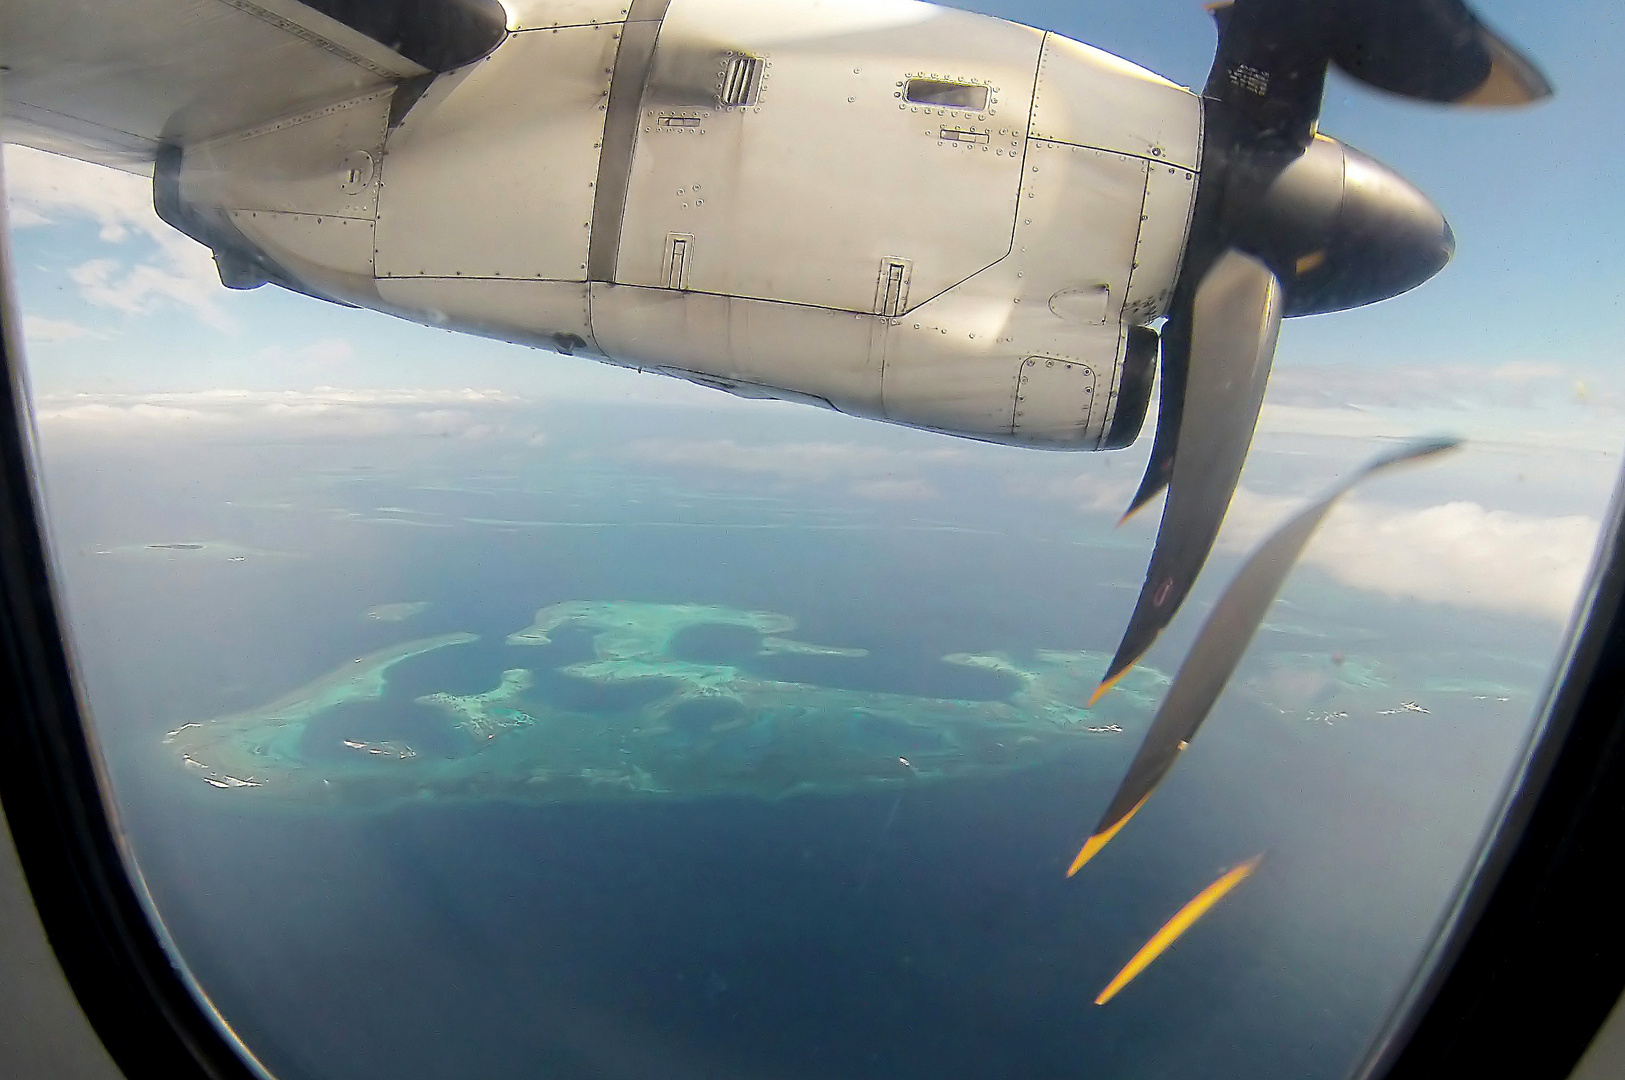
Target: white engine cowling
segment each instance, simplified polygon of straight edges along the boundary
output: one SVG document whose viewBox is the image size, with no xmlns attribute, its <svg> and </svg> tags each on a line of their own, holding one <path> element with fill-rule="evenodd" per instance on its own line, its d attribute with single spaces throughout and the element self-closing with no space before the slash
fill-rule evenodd
<svg viewBox="0 0 1625 1080">
<path fill-rule="evenodd" d="M 166 218 L 215 248 L 224 280 L 239 287 L 270 282 L 426 322 L 666 372 L 742 393 L 806 400 L 859 414 L 981 439 L 1083 449 L 1121 445 L 1139 430 L 1156 340 L 1141 328 L 1165 310 L 1182 251 L 1199 167 L 1201 105 L 1194 95 L 1126 62 L 1069 40 L 1000 20 L 903 0 L 862 3 L 640 0 L 630 6 L 575 0 L 569 4 L 511 4 L 510 35 L 486 57 L 458 70 L 187 147 L 159 164 L 157 201 Z"/>
</svg>

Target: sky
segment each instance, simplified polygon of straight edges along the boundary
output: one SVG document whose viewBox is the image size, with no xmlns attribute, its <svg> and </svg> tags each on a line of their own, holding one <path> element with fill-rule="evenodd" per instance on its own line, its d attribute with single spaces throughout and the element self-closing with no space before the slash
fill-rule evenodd
<svg viewBox="0 0 1625 1080">
<path fill-rule="evenodd" d="M 131 505 L 137 493 L 168 485 L 202 520 L 245 521 L 268 506 L 235 505 L 288 481 L 265 462 L 306 461 L 308 478 L 329 465 L 372 461 L 401 470 L 454 448 L 551 483 L 573 474 L 634 516 L 638 483 L 660 484 L 675 503 L 695 492 L 772 496 L 819 524 L 862 518 L 885 527 L 930 583 L 955 581 L 946 551 L 915 543 L 923 527 L 1027 529 L 1075 546 L 1080 580 L 1100 572 L 1089 547 L 1109 542 L 1148 555 L 1158 522 L 1155 506 L 1112 531 L 1145 462 L 1151 425 L 1134 448 L 1113 454 L 1066 454 L 975 443 L 783 403 L 741 400 L 674 380 L 447 332 L 266 287 L 242 293 L 222 289 L 207 250 L 155 218 L 147 179 L 8 146 L 4 161 L 12 251 L 42 453 L 118 544 L 199 539 L 163 534 L 162 506 Z M 1346 610 L 1348 591 L 1436 607 L 1420 625 L 1470 625 L 1457 614 L 1526 630 L 1521 645 L 1549 657 L 1584 585 L 1625 439 L 1620 176 L 1625 175 L 1625 113 L 1617 107 L 1623 14 L 1602 0 L 1543 6 L 1486 0 L 1478 10 L 1546 68 L 1558 95 L 1535 109 L 1482 113 L 1397 101 L 1332 75 L 1320 126 L 1406 175 L 1442 207 L 1459 239 L 1454 263 L 1414 292 L 1358 311 L 1291 320 L 1284 327 L 1255 446 L 1218 542 L 1218 563 L 1238 557 L 1303 501 L 1399 438 L 1448 432 L 1469 440 L 1462 452 L 1364 485 L 1329 518 L 1304 557 L 1317 578 L 1296 575 L 1270 619 L 1292 621 L 1291 599 L 1333 581 L 1324 608 Z M 979 9 L 1064 33 L 1127 57 L 1185 85 L 1204 81 L 1215 34 L 1196 0 L 1100 0 L 1082 4 L 989 0 Z M 1121 582 L 1120 610 L 1066 609 L 1099 638 L 1116 640 L 1139 580 Z M 1174 623 L 1147 663 L 1171 671 L 1197 623 L 1189 614 Z M 1224 581 L 1205 573 L 1188 610 L 1198 613 Z M 979 631 L 998 633 L 1029 613 L 998 610 Z M 746 581 L 751 606 L 771 607 L 773 583 Z M 239 611 L 207 612 L 226 638 Z M 241 464 L 242 493 L 218 480 Z M 87 547 L 108 537 L 59 529 Z M 716 515 L 715 504 L 694 497 L 690 513 Z M 336 532 L 322 527 L 303 540 L 315 548 Z M 828 555 L 812 531 L 802 548 Z M 349 542 L 375 542 L 367 524 Z M 630 583 L 640 568 L 612 568 Z"/>
<path fill-rule="evenodd" d="M 1453 263 L 1412 293 L 1357 311 L 1287 321 L 1252 459 L 1220 545 L 1236 551 L 1294 503 L 1369 456 L 1378 441 L 1437 432 L 1467 437 L 1470 450 L 1418 479 L 1387 480 L 1335 517 L 1309 559 L 1342 566 L 1370 562 L 1368 576 L 1429 597 L 1501 590 L 1558 619 L 1579 586 L 1618 461 L 1625 410 L 1618 176 L 1625 174 L 1625 117 L 1615 100 L 1622 15 L 1610 4 L 1581 2 L 1540 10 L 1499 0 L 1478 5 L 1484 17 L 1542 63 L 1558 92 L 1553 100 L 1523 111 L 1476 111 L 1399 101 L 1332 74 L 1320 126 L 1407 175 L 1443 208 L 1459 239 Z M 147 179 L 9 146 L 5 158 L 11 232 L 33 389 L 47 443 L 55 433 L 267 428 L 289 433 L 402 431 L 549 443 L 544 428 L 511 419 L 528 404 L 657 404 L 693 410 L 697 425 L 718 434 L 687 449 L 697 467 L 786 469 L 819 454 L 873 461 L 877 444 L 927 454 L 945 450 L 1096 518 L 1114 513 L 1132 487 L 1150 438 L 1117 455 L 1061 455 L 971 444 L 917 432 L 881 435 L 871 421 L 808 413 L 802 406 L 742 401 L 665 378 L 483 340 L 267 288 L 235 293 L 220 287 L 209 252 L 155 218 Z M 1210 62 L 1215 33 L 1199 5 L 1171 0 L 1073 5 L 992 0 L 980 10 L 1064 33 L 1123 55 L 1184 84 L 1201 84 Z M 920 503 L 944 494 L 918 474 L 871 465 L 873 490 Z M 1533 551 L 1555 579 L 1506 571 Z M 776 417 L 793 417 L 802 438 L 775 437 Z M 1392 546 L 1370 552 L 1379 528 Z M 1135 525 L 1149 540 L 1155 513 Z"/>
</svg>

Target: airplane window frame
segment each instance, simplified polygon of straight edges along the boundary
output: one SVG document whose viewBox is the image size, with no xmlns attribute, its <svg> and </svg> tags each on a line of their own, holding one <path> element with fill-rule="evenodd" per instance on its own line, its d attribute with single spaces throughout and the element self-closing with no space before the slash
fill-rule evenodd
<svg viewBox="0 0 1625 1080">
<path fill-rule="evenodd" d="M 0 228 L 0 699 L 12 702 L 9 720 L 0 723 L 0 801 L 27 884 L 50 945 L 81 1008 L 117 1066 L 131 1079 L 149 1076 L 181 1080 L 259 1080 L 260 1076 L 212 1019 L 172 961 L 123 859 L 118 830 L 104 801 L 96 751 L 82 717 L 51 575 L 31 462 L 32 432 L 14 297 L 8 229 Z"/>
<path fill-rule="evenodd" d="M 1608 871 L 1625 835 L 1625 492 L 1621 484 L 1609 509 L 1587 595 L 1536 737 L 1469 882 L 1393 1019 L 1353 1076 L 1391 1080 L 1505 1073 L 1515 1057 L 1526 1080 L 1568 1076 L 1625 988 L 1625 933 L 1609 908 Z M 0 798 L 40 919 L 79 1003 L 119 1068 L 128 1076 L 230 1080 L 261 1076 L 178 971 L 123 856 L 118 826 L 105 802 L 96 749 L 82 716 L 53 586 L 31 461 L 32 439 L 8 242 L 0 228 L 0 531 L 0 691 L 12 704 L 9 722 L 0 722 Z M 1519 1031 L 1528 1033 L 1524 1046 L 1508 1045 Z"/>
<path fill-rule="evenodd" d="M 1502 1074 L 1516 1061 L 1524 1079 L 1569 1077 L 1625 991 L 1625 931 L 1610 904 L 1613 860 L 1625 838 L 1625 519 L 1625 476 L 1622 472 L 1606 515 L 1588 581 L 1535 738 L 1531 741 L 1498 819 L 1487 823 L 1486 842 L 1464 888 L 1384 1034 L 1376 1038 L 1356 1076 L 1363 1080 L 1420 1080 L 1427 1077 Z"/>
</svg>

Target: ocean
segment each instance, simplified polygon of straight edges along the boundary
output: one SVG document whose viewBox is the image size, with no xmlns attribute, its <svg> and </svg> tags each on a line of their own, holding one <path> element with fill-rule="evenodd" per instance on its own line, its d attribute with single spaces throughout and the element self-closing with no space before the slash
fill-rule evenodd
<svg viewBox="0 0 1625 1080">
<path fill-rule="evenodd" d="M 791 616 L 796 640 L 867 655 L 756 654 L 756 634 L 712 626 L 674 639 L 677 658 L 785 682 L 974 702 L 1007 698 L 1010 676 L 941 662 L 948 653 L 995 653 L 1028 662 L 1044 650 L 1112 651 L 1142 573 L 1147 547 L 1067 508 L 1022 495 L 1035 483 L 1019 451 L 989 448 L 990 469 L 923 456 L 913 466 L 940 497 L 915 502 L 860 496 L 849 471 L 802 474 L 627 451 L 629 433 L 707 447 L 702 421 L 676 409 L 614 421 L 548 416 L 571 434 L 541 449 L 435 440 L 161 442 L 115 454 L 93 443 L 46 446 L 53 535 L 83 680 L 132 852 L 180 957 L 226 1020 L 275 1075 L 286 1078 L 754 1078 L 1341 1077 L 1364 1048 L 1411 976 L 1528 729 L 1560 627 L 1374 597 L 1307 570 L 1293 581 L 1226 696 L 1167 783 L 1105 852 L 1069 881 L 1062 872 L 1104 807 L 1135 748 L 1135 733 L 1088 742 L 1027 768 L 778 798 L 708 794 L 551 801 L 513 793 L 308 805 L 204 788 L 164 750 L 164 731 L 272 700 L 361 654 L 406 640 L 465 630 L 481 640 L 403 661 L 382 698 L 343 705 L 310 723 L 299 752 L 318 768 L 345 732 L 408 741 L 423 758 L 456 758 L 471 750 L 417 695 L 484 693 L 515 665 L 537 672 L 536 695 L 590 717 L 632 710 L 654 690 L 584 682 L 558 670 L 594 655 L 591 632 L 567 629 L 544 649 L 503 644 L 544 606 L 576 599 L 712 605 Z M 1263 866 L 1107 1006 L 1092 1003 L 1109 979 L 1170 915 L 1226 869 L 1259 853 Z M 1185 617 L 1146 660 L 1170 672 L 1232 560 L 1216 558 Z M 1381 673 L 1364 688 L 1303 681 L 1314 656 Z M 879 433 L 868 466 L 941 444 L 917 433 Z M 399 623 L 366 617 L 378 604 L 426 603 Z"/>
</svg>

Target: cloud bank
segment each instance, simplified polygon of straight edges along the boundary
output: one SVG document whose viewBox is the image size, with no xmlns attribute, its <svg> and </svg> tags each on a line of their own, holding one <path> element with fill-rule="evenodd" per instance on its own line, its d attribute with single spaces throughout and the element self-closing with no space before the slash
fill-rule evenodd
<svg viewBox="0 0 1625 1080">
<path fill-rule="evenodd" d="M 939 487 L 921 474 L 924 469 L 938 465 L 969 462 L 972 453 L 962 446 L 950 445 L 921 450 L 902 449 L 862 443 L 825 441 L 743 444 L 730 439 L 699 440 L 649 439 L 627 444 L 621 455 L 632 460 L 666 466 L 720 470 L 773 477 L 781 482 L 800 484 L 844 484 L 849 494 L 866 500 L 885 503 L 922 503 L 940 498 Z"/>
<path fill-rule="evenodd" d="M 91 258 L 70 269 L 70 277 L 87 303 L 127 314 L 148 314 L 170 303 L 189 310 L 208 325 L 227 331 L 237 328 L 220 303 L 222 289 L 209 250 L 163 223 L 153 209 L 150 179 L 18 146 L 6 146 L 4 152 L 9 221 L 13 228 L 28 228 L 74 221 L 91 221 L 99 227 L 98 238 L 107 245 L 131 245 L 131 258 Z"/>
<path fill-rule="evenodd" d="M 499 390 L 343 389 L 325 387 L 304 391 L 260 391 L 226 390 L 128 395 L 75 395 L 40 398 L 34 416 L 46 437 L 81 435 L 111 438 L 139 438 L 161 433 L 182 435 L 300 439 L 311 438 L 362 438 L 392 435 L 412 435 L 467 439 L 509 439 L 540 446 L 546 439 L 533 420 L 518 413 L 524 400 Z"/>
<path fill-rule="evenodd" d="M 1392 598 L 1566 621 L 1584 585 L 1600 526 L 1596 519 L 1581 515 L 1542 517 L 1489 508 L 1470 501 L 1453 501 L 1422 507 L 1401 507 L 1373 501 L 1345 500 L 1332 511 L 1304 554 L 1303 562 L 1323 570 L 1339 582 Z M 1218 547 L 1237 554 L 1250 550 L 1266 533 L 1303 505 L 1299 499 L 1260 495 L 1245 488 L 1237 491 Z"/>
<path fill-rule="evenodd" d="M 1316 534 L 1302 559 L 1342 584 L 1394 598 L 1566 622 L 1585 582 L 1600 526 L 1597 517 L 1581 514 L 1547 515 L 1515 512 L 1460 498 L 1409 506 L 1349 497 L 1338 504 Z M 1015 494 L 1059 502 L 1103 523 L 1121 513 L 1139 480 L 1136 470 L 1118 470 L 1020 481 L 1010 487 Z M 1241 556 L 1308 502 L 1309 497 L 1261 493 L 1243 486 L 1236 491 L 1217 544 L 1218 550 Z M 1155 502 L 1134 519 L 1139 528 L 1154 529 L 1162 508 Z"/>
</svg>

